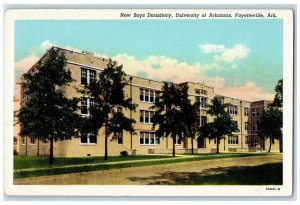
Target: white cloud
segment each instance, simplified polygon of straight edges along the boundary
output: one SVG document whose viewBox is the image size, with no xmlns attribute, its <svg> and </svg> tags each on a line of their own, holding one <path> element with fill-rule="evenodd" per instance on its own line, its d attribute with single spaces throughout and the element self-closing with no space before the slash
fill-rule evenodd
<svg viewBox="0 0 300 205">
<path fill-rule="evenodd" d="M 43 53 L 44 52 L 49 49 L 53 46 L 57 46 L 49 40 L 46 40 L 44 41 L 40 44 L 40 49 Z"/>
<path fill-rule="evenodd" d="M 265 92 L 260 88 L 253 82 L 246 82 L 244 85 L 232 87 L 218 86 L 215 88 L 215 92 L 222 95 L 227 96 L 233 97 L 234 98 L 246 100 L 250 101 L 265 100 L 273 100 L 274 96 L 274 94 Z"/>
<path fill-rule="evenodd" d="M 21 75 L 29 70 L 39 59 L 36 55 L 32 55 L 28 56 L 15 63 L 14 68 L 15 66 L 15 80 L 18 82 L 20 79 Z"/>
<path fill-rule="evenodd" d="M 227 48 L 222 44 L 219 45 L 215 44 L 202 44 L 204 45 L 199 45 L 199 47 L 204 54 L 215 54 L 214 57 L 215 60 L 219 61 L 223 61 L 229 63 L 231 63 L 238 60 L 246 58 L 249 52 L 249 49 L 243 45 L 241 44 L 237 44 L 232 47 L 234 48 Z"/>
<path fill-rule="evenodd" d="M 199 47 L 203 53 L 207 54 L 212 53 L 219 53 L 225 51 L 226 49 L 224 45 L 209 44 L 205 44 L 203 45 L 199 45 Z"/>
<path fill-rule="evenodd" d="M 150 79 L 171 81 L 178 82 L 192 81 L 197 82 L 201 81 L 201 76 L 203 76 L 205 71 L 212 68 L 216 66 L 215 64 L 209 65 L 211 64 L 189 64 L 185 62 L 180 62 L 176 59 L 164 56 L 157 56 L 151 55 L 144 59 L 139 60 L 132 56 L 125 54 L 120 54 L 112 58 L 120 64 L 123 64 L 125 72 L 132 75 L 135 75 L 141 71 L 142 71 L 148 75 Z"/>
</svg>

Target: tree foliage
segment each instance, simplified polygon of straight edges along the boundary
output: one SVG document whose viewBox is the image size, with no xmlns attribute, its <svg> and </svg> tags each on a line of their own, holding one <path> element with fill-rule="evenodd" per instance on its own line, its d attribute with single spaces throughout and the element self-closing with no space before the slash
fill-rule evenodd
<svg viewBox="0 0 300 205">
<path fill-rule="evenodd" d="M 74 136 L 78 136 L 78 132 L 77 128 L 80 117 L 77 113 L 78 105 L 78 99 L 74 98 L 69 99 L 64 96 L 64 92 L 61 88 L 61 86 L 67 85 L 73 81 L 70 70 L 65 70 L 66 59 L 64 54 L 59 54 L 55 49 L 51 49 L 48 53 L 44 62 L 42 62 L 36 66 L 35 71 L 29 72 L 23 75 L 23 83 L 24 93 L 28 98 L 17 113 L 18 120 L 21 124 L 20 136 L 28 136 L 40 140 L 46 140 L 50 141 L 50 145 L 49 164 L 53 164 L 53 141 L 70 139 Z"/>
<path fill-rule="evenodd" d="M 269 152 L 271 151 L 272 142 L 274 139 L 278 139 L 280 143 L 280 152 L 282 152 L 282 140 L 283 134 L 282 136 L 283 116 L 282 109 L 281 109 L 283 105 L 283 79 L 280 79 L 277 84 L 275 88 L 276 93 L 273 101 L 264 112 L 262 121 L 260 123 L 260 134 L 263 139 L 265 139 L 269 138 L 270 142 L 268 153 Z"/>
<path fill-rule="evenodd" d="M 206 123 L 200 130 L 200 136 L 202 137 L 206 137 L 210 139 L 216 140 L 217 148 L 217 153 L 219 153 L 219 143 L 221 139 L 225 138 L 226 135 L 231 136 L 233 132 L 237 132 L 239 131 L 238 127 L 237 122 L 233 121 L 230 115 L 226 110 L 227 104 L 223 103 L 223 99 L 219 96 L 215 96 L 212 100 L 211 104 L 208 105 L 208 114 L 214 116 L 214 120 L 211 122 Z"/>
<path fill-rule="evenodd" d="M 281 139 L 282 137 L 282 111 L 278 108 L 270 106 L 264 111 L 263 115 L 263 119 L 260 124 L 260 130 L 259 132 L 261 137 L 265 138 L 269 138 L 270 142 L 269 148 L 268 152 L 272 151 L 271 150 L 272 141 L 275 139 Z"/>
<path fill-rule="evenodd" d="M 124 92 L 124 88 L 127 84 L 126 75 L 123 71 L 123 66 L 121 65 L 119 66 L 114 62 L 110 59 L 106 69 L 99 73 L 99 77 L 89 83 L 83 92 L 88 96 L 94 101 L 94 105 L 90 107 L 89 111 L 89 115 L 84 120 L 83 125 L 81 129 L 82 132 L 93 132 L 97 136 L 100 129 L 103 127 L 105 128 L 105 160 L 109 159 L 108 158 L 107 141 L 109 136 L 113 134 L 115 136 L 120 133 L 124 130 L 130 132 L 134 132 L 132 124 L 135 123 L 135 120 L 126 117 L 123 112 L 118 112 L 116 107 L 120 107 L 134 111 L 136 106 L 136 105 L 132 103 L 132 99 L 126 97 Z"/>
<path fill-rule="evenodd" d="M 280 79 L 277 84 L 275 88 L 275 91 L 276 93 L 273 101 L 273 105 L 271 106 L 276 107 L 282 107 L 283 101 L 283 79 Z"/>
<path fill-rule="evenodd" d="M 183 106 L 188 102 L 188 86 L 184 84 L 185 85 L 180 85 L 169 82 L 164 82 L 162 90 L 152 109 L 156 110 L 153 116 L 153 129 L 158 124 L 158 128 L 156 131 L 156 135 L 159 137 L 171 137 L 173 142 L 173 157 L 175 157 L 175 149 L 176 135 L 183 140 L 184 132 L 186 128 L 184 117 L 185 114 L 183 110 Z"/>
<path fill-rule="evenodd" d="M 192 150 L 192 154 L 194 154 L 194 144 L 193 139 L 194 141 L 195 137 L 199 136 L 199 129 L 200 115 L 199 110 L 200 102 L 195 102 L 193 105 L 190 100 L 186 100 L 188 98 L 184 98 L 185 100 L 185 102 L 182 102 L 182 110 L 184 114 L 183 117 L 185 129 L 182 131 L 184 131 L 184 135 L 191 139 Z"/>
</svg>

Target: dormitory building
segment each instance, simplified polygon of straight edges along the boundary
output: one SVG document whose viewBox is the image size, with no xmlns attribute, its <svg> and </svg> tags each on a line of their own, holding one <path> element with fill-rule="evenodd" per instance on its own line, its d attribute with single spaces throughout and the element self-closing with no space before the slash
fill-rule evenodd
<svg viewBox="0 0 300 205">
<path fill-rule="evenodd" d="M 134 127 L 135 133 L 131 133 L 127 132 L 119 133 L 116 140 L 113 140 L 111 135 L 108 140 L 108 155 L 113 156 L 120 155 L 120 151 L 128 151 L 129 154 L 134 152 L 138 155 L 172 153 L 172 138 L 158 138 L 152 128 L 152 119 L 154 112 L 150 108 L 156 100 L 159 91 L 161 90 L 163 83 L 158 81 L 127 75 L 128 83 L 125 88 L 125 95 L 133 100 L 133 103 L 137 104 L 136 112 L 123 109 L 120 107 L 115 109 L 136 120 Z M 219 146 L 220 152 L 245 152 L 268 151 L 270 140 L 263 139 L 258 135 L 259 125 L 263 115 L 263 111 L 270 102 L 264 100 L 251 102 L 226 96 L 222 96 L 225 103 L 229 103 L 228 110 L 233 120 L 237 122 L 239 130 L 231 136 L 227 136 L 219 142 Z M 88 110 L 89 106 L 93 103 L 92 99 L 84 96 L 76 91 L 76 87 L 83 87 L 96 77 L 101 70 L 105 69 L 109 59 L 98 57 L 90 52 L 82 52 L 82 53 L 56 47 L 50 49 L 57 49 L 59 53 L 64 53 L 67 60 L 66 69 L 70 70 L 75 81 L 68 86 L 64 86 L 63 89 L 67 97 L 81 97 L 81 115 L 89 115 Z M 104 156 L 104 129 L 101 129 L 97 136 L 87 133 L 78 138 L 74 138 L 70 140 L 54 142 L 54 156 L 67 156 L 71 157 L 90 156 Z M 187 84 L 189 88 L 188 92 L 191 102 L 200 101 L 199 109 L 200 117 L 199 125 L 202 126 L 206 123 L 212 121 L 213 117 L 207 114 L 207 106 L 212 98 L 218 94 L 214 93 L 214 88 L 200 83 L 186 82 L 181 82 Z M 20 155 L 37 155 L 37 150 L 39 150 L 39 155 L 49 155 L 50 142 L 39 140 L 28 137 L 18 137 L 18 140 L 14 140 L 15 146 Z M 194 153 L 211 153 L 216 151 L 216 140 L 211 140 L 207 138 L 197 138 L 193 139 Z M 182 139 L 176 138 L 176 153 L 191 153 L 192 143 L 190 138 Z M 279 140 L 272 140 L 272 152 L 279 152 Z M 21 105 L 26 99 L 26 95 L 24 95 L 21 88 Z M 37 64 L 35 64 L 28 72 L 32 71 Z M 40 60 L 46 59 L 46 53 Z"/>
</svg>

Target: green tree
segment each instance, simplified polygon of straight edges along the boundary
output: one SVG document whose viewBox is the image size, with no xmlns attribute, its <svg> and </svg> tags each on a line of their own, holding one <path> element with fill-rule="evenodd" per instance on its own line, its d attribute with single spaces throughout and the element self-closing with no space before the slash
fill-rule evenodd
<svg viewBox="0 0 300 205">
<path fill-rule="evenodd" d="M 271 151 L 272 141 L 275 139 L 281 139 L 282 137 L 282 111 L 278 108 L 270 106 L 264 111 L 263 116 L 263 118 L 260 124 L 260 130 L 259 132 L 261 137 L 265 138 L 269 138 L 270 142 L 268 153 L 269 152 Z"/>
<path fill-rule="evenodd" d="M 187 95 L 186 97 L 182 98 L 187 101 L 183 101 L 182 104 L 182 110 L 184 114 L 183 117 L 185 129 L 184 130 L 184 135 L 191 139 L 192 150 L 192 154 L 194 154 L 194 144 L 193 139 L 194 141 L 195 137 L 199 136 L 199 124 L 200 120 L 199 115 L 200 117 L 199 110 L 199 106 L 200 106 L 199 102 L 192 104 L 190 100 L 186 100 L 188 99 Z M 188 94 L 186 93 L 185 93 L 183 94 Z"/>
<path fill-rule="evenodd" d="M 219 154 L 219 144 L 220 140 L 225 138 L 226 135 L 231 136 L 233 132 L 237 132 L 239 131 L 238 127 L 237 122 L 233 121 L 230 115 L 226 110 L 227 104 L 223 103 L 223 101 L 222 97 L 216 96 L 212 99 L 212 101 L 210 105 L 208 105 L 208 114 L 209 114 L 215 117 L 214 118 L 213 122 L 209 122 L 204 125 L 200 130 L 201 130 L 201 137 L 206 137 L 210 139 L 216 140 L 217 148 L 217 154 Z"/>
<path fill-rule="evenodd" d="M 277 84 L 275 88 L 276 93 L 273 101 L 264 112 L 263 114 L 263 118 L 260 124 L 260 134 L 265 140 L 265 138 L 269 138 L 270 142 L 270 144 L 268 152 L 272 151 L 271 150 L 272 142 L 275 138 L 279 140 L 280 148 L 280 152 L 282 152 L 282 130 L 283 122 L 282 120 L 283 116 L 282 109 L 281 109 L 283 105 L 283 79 L 280 79 Z"/>
<path fill-rule="evenodd" d="M 65 70 L 66 59 L 64 54 L 59 54 L 55 49 L 51 49 L 47 54 L 45 61 L 36 66 L 35 71 L 29 72 L 23 75 L 23 81 L 22 85 L 24 89 L 24 94 L 29 97 L 27 99 L 17 113 L 18 120 L 21 125 L 20 136 L 28 136 L 40 140 L 46 140 L 50 141 L 49 160 L 49 164 L 53 164 L 53 142 L 59 140 L 68 140 L 75 136 L 78 136 L 78 132 L 77 127 L 81 117 L 77 114 L 78 104 L 78 99 L 75 98 L 69 99 L 64 96 L 64 92 L 60 87 L 67 85 L 73 81 L 70 70 Z"/>
<path fill-rule="evenodd" d="M 156 135 L 159 137 L 171 137 L 173 142 L 173 157 L 175 157 L 175 151 L 176 135 L 182 140 L 185 128 L 186 128 L 184 118 L 183 105 L 187 100 L 187 96 L 188 87 L 185 85 L 178 85 L 171 82 L 164 82 L 161 92 L 153 107 L 151 108 L 155 110 L 153 117 L 153 130 L 157 124 L 158 128 L 156 131 Z"/>
<path fill-rule="evenodd" d="M 89 112 L 89 116 L 84 119 L 83 125 L 81 129 L 82 132 L 93 132 L 97 136 L 100 130 L 103 126 L 105 129 L 105 152 L 104 159 L 107 160 L 108 158 L 108 154 L 107 141 L 109 136 L 113 134 L 113 138 L 114 140 L 116 135 L 124 130 L 130 132 L 134 132 L 133 125 L 136 121 L 133 119 L 127 118 L 122 111 L 118 111 L 117 107 L 121 109 L 123 108 L 128 109 L 134 111 L 136 106 L 136 105 L 132 103 L 132 99 L 126 97 L 124 92 L 124 88 L 127 84 L 126 75 L 123 71 L 123 66 L 121 65 L 119 66 L 114 62 L 110 59 L 106 69 L 99 73 L 99 77 L 92 81 L 88 84 L 83 92 L 89 96 L 93 100 L 94 104 L 90 107 Z"/>
<path fill-rule="evenodd" d="M 276 92 L 272 105 L 274 107 L 282 107 L 283 101 L 283 79 L 280 79 L 277 84 L 275 88 L 275 92 Z"/>
</svg>

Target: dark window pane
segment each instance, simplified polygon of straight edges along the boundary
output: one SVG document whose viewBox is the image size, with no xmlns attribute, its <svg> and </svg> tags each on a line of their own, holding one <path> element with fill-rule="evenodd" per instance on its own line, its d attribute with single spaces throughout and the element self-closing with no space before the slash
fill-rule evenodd
<svg viewBox="0 0 300 205">
<path fill-rule="evenodd" d="M 97 139 L 95 135 L 89 135 L 90 143 L 97 143 Z"/>
<path fill-rule="evenodd" d="M 119 133 L 118 136 L 117 141 L 118 139 L 118 144 L 123 144 L 123 137 L 122 133 Z"/>
<path fill-rule="evenodd" d="M 87 135 L 81 135 L 81 143 L 87 143 Z"/>
<path fill-rule="evenodd" d="M 86 85 L 87 83 L 87 69 L 81 68 L 81 84 L 82 84 Z"/>
<path fill-rule="evenodd" d="M 140 89 L 140 101 L 144 101 L 144 89 Z"/>
<path fill-rule="evenodd" d="M 140 138 L 140 144 L 144 144 L 144 139 L 142 135 Z"/>
</svg>

